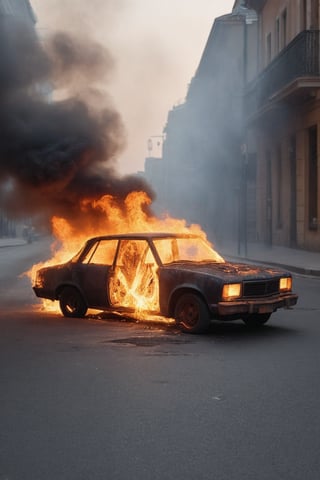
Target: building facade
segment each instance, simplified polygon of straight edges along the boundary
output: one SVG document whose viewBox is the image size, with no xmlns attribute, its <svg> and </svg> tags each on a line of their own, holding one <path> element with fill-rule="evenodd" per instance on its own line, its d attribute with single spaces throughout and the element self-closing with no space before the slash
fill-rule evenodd
<svg viewBox="0 0 320 480">
<path fill-rule="evenodd" d="M 258 14 L 257 53 L 256 59 L 257 75 L 247 82 L 244 99 L 247 126 L 246 137 L 248 151 L 257 159 L 257 235 L 259 240 L 268 243 L 320 251 L 320 164 L 319 160 L 320 130 L 320 43 L 319 0 L 246 0 L 246 6 L 255 9 Z"/>
<path fill-rule="evenodd" d="M 164 132 L 163 157 L 158 167 L 156 192 L 162 206 L 172 214 L 200 224 L 219 245 L 229 238 L 238 241 L 238 250 L 245 248 L 248 241 L 253 241 L 320 251 L 320 165 L 319 156 L 320 134 L 320 25 L 319 0 L 239 0 L 234 3 L 233 12 L 215 20 L 197 70 L 190 84 L 185 102 L 170 111 Z"/>
<path fill-rule="evenodd" d="M 186 219 L 188 223 L 197 223 L 203 227 L 214 242 L 220 244 L 228 237 L 234 238 L 242 235 L 239 228 L 243 223 L 242 213 L 239 207 L 240 198 L 243 194 L 241 187 L 243 170 L 241 147 L 244 131 L 242 108 L 242 94 L 247 75 L 253 75 L 249 66 L 245 70 L 243 65 L 244 52 L 251 56 L 251 48 L 255 45 L 257 16 L 255 11 L 244 7 L 241 1 L 236 1 L 232 12 L 215 20 L 197 70 L 189 86 L 185 102 L 173 108 L 169 113 L 164 132 L 163 155 L 161 165 L 162 173 L 157 176 L 162 179 L 162 183 L 156 185 L 156 192 L 162 208 L 177 217 Z"/>
</svg>

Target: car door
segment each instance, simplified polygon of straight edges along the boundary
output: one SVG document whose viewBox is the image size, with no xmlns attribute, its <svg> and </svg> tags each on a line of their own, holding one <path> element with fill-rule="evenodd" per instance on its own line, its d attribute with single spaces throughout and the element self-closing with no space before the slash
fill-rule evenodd
<svg viewBox="0 0 320 480">
<path fill-rule="evenodd" d="M 143 239 L 123 239 L 120 243 L 116 261 L 112 270 L 110 270 L 109 285 L 109 292 L 110 304 L 115 307 L 126 308 L 138 311 L 148 311 L 159 312 L 159 293 L 158 266 L 149 245 L 147 241 Z"/>
<path fill-rule="evenodd" d="M 109 305 L 109 297 L 107 293 L 109 272 L 113 263 L 118 243 L 117 239 L 103 239 L 94 243 L 93 245 L 83 258 L 77 264 L 74 270 L 77 278 L 77 281 L 87 301 L 88 307 L 95 308 L 107 308 Z"/>
</svg>

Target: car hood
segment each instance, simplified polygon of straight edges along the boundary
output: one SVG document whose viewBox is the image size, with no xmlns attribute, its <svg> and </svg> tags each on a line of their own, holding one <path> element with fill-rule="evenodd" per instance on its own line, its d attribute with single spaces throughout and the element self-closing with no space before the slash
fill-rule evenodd
<svg viewBox="0 0 320 480">
<path fill-rule="evenodd" d="M 226 280 L 233 281 L 234 279 L 251 280 L 259 278 L 259 277 L 265 279 L 272 278 L 276 275 L 281 276 L 288 273 L 279 269 L 267 266 L 262 266 L 239 263 L 232 263 L 228 262 L 222 263 L 216 263 L 212 262 L 204 263 L 180 262 L 182 263 L 177 263 L 166 266 L 166 269 L 204 274 L 205 275 L 211 275 Z"/>
</svg>

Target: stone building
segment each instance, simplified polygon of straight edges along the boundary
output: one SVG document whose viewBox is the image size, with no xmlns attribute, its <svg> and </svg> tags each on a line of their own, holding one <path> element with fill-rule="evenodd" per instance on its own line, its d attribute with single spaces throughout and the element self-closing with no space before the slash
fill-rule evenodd
<svg viewBox="0 0 320 480">
<path fill-rule="evenodd" d="M 238 250 L 245 248 L 248 240 L 320 251 L 320 167 L 319 154 L 320 136 L 320 26 L 318 0 L 239 0 L 234 3 L 232 12 L 215 20 L 197 70 L 190 84 L 185 102 L 169 111 L 163 148 L 162 171 L 156 190 L 163 206 L 171 213 L 192 222 L 200 223 L 218 245 L 230 238 L 238 241 Z"/>
<path fill-rule="evenodd" d="M 244 54 L 250 55 L 253 47 L 255 59 L 257 15 L 255 11 L 244 6 L 241 1 L 236 1 L 232 13 L 220 17 L 215 20 L 197 70 L 189 86 L 185 102 L 173 108 L 169 113 L 164 131 L 165 139 L 163 144 L 162 173 L 157 176 L 162 179 L 162 183 L 156 185 L 159 202 L 170 214 L 185 219 L 190 223 L 198 223 L 203 227 L 214 242 L 220 244 L 227 238 L 242 238 L 244 234 L 243 223 L 243 209 L 239 208 L 243 201 L 242 179 L 243 173 L 243 154 L 241 148 L 244 135 L 244 127 L 242 110 L 244 82 L 247 76 L 255 74 L 248 65 L 244 69 Z M 255 216 L 253 212 L 251 231 L 255 236 Z M 249 192 L 255 192 L 254 187 Z M 252 204 L 254 210 L 255 200 Z"/>
<path fill-rule="evenodd" d="M 320 251 L 320 164 L 319 160 L 320 130 L 320 45 L 319 0 L 246 0 L 245 5 L 258 13 L 258 30 L 256 63 L 257 67 L 257 74 L 253 80 L 248 82 L 245 93 L 245 109 L 247 128 L 247 147 L 249 153 L 257 159 L 257 233 L 259 240 L 272 244 L 291 246 Z"/>
</svg>

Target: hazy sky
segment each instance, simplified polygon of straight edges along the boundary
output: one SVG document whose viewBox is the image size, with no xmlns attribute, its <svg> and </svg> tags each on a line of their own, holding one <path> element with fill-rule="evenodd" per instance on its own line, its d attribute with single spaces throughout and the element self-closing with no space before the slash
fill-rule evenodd
<svg viewBox="0 0 320 480">
<path fill-rule="evenodd" d="M 115 60 L 115 68 L 109 80 L 107 90 L 121 115 L 127 131 L 127 148 L 118 161 L 120 173 L 131 173 L 144 168 L 144 160 L 148 153 L 147 144 L 149 136 L 161 135 L 170 109 L 184 100 L 188 85 L 196 70 L 214 20 L 218 16 L 231 12 L 235 0 L 51 0 L 30 0 L 38 19 L 38 29 L 44 33 L 60 30 L 72 30 L 102 43 L 109 49 Z M 153 155 L 157 156 L 159 152 L 154 138 Z"/>
</svg>

